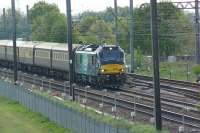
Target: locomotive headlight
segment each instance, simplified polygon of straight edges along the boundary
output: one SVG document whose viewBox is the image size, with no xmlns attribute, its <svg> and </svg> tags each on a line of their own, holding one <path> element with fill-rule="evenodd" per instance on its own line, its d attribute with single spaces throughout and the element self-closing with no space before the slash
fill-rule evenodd
<svg viewBox="0 0 200 133">
<path fill-rule="evenodd" d="M 121 72 L 124 72 L 124 69 L 122 67 Z"/>
<path fill-rule="evenodd" d="M 102 74 L 105 70 L 103 69 L 101 69 Z"/>
</svg>

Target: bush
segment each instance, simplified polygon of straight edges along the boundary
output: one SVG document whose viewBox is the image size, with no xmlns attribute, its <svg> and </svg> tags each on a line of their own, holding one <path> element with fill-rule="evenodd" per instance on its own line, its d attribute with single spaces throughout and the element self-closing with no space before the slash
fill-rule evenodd
<svg viewBox="0 0 200 133">
<path fill-rule="evenodd" d="M 193 73 L 197 75 L 199 75 L 200 73 L 200 65 L 196 65 L 198 66 L 193 67 Z"/>
<path fill-rule="evenodd" d="M 135 53 L 137 54 L 135 55 L 136 61 L 136 65 L 137 67 L 141 67 L 142 63 L 142 53 L 140 49 L 141 48 L 137 48 Z"/>
</svg>

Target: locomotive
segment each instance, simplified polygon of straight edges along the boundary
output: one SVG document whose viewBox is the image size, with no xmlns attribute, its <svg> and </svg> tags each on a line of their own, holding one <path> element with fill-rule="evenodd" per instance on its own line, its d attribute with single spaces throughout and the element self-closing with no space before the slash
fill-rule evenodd
<svg viewBox="0 0 200 133">
<path fill-rule="evenodd" d="M 74 78 L 77 83 L 81 83 L 92 84 L 101 86 L 105 86 L 118 87 L 124 83 L 125 77 L 125 59 L 124 52 L 119 46 L 109 45 L 87 45 L 73 44 L 73 52 L 74 58 L 73 56 L 74 72 Z M 18 66 L 17 66 L 19 70 L 31 73 L 37 73 L 43 75 L 52 77 L 58 79 L 64 79 L 64 80 L 68 79 L 69 64 L 68 49 L 66 44 L 60 43 L 43 42 L 35 41 L 17 41 L 17 52 Z M 13 68 L 13 50 L 12 41 L 8 40 L 0 40 L 0 65 L 4 67 L 8 67 Z"/>
</svg>

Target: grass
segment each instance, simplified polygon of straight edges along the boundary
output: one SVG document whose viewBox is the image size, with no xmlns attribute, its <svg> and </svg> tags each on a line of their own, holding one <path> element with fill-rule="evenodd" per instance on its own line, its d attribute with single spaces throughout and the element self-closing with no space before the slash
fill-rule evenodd
<svg viewBox="0 0 200 133">
<path fill-rule="evenodd" d="M 192 62 L 176 61 L 178 62 L 160 62 L 160 74 L 161 78 L 165 78 L 169 79 L 178 80 L 194 82 L 196 81 L 196 76 L 192 71 L 192 70 L 196 63 Z M 153 71 L 152 62 L 152 58 L 149 58 L 145 56 L 143 56 L 141 60 L 141 64 L 142 63 L 139 67 L 137 66 L 135 66 L 135 73 L 143 75 L 152 76 Z M 130 67 L 130 55 L 126 55 L 126 65 L 127 63 Z M 136 60 L 135 63 L 137 63 Z"/>
<path fill-rule="evenodd" d="M 165 78 L 169 79 L 178 80 L 186 81 L 195 82 L 196 78 L 196 76 L 192 71 L 192 69 L 194 65 L 195 64 L 183 62 L 176 62 L 172 63 L 168 62 L 161 62 L 160 65 L 160 74 L 161 78 Z M 136 73 L 139 74 L 145 75 L 152 76 L 153 68 L 152 70 L 152 65 L 147 64 L 143 64 L 141 67 L 136 70 Z"/>
<path fill-rule="evenodd" d="M 48 119 L 38 114 L 27 111 L 26 109 L 17 103 L 9 100 L 5 98 L 1 97 L 0 98 L 0 115 L 1 113 L 0 120 L 0 132 L 3 133 L 72 133 L 70 131 L 60 127 L 54 123 L 49 121 Z"/>
<path fill-rule="evenodd" d="M 60 103 L 60 104 L 64 104 L 67 107 L 79 112 L 83 113 L 89 117 L 101 122 L 103 122 L 107 124 L 111 125 L 115 127 L 125 128 L 134 133 L 156 133 L 156 132 L 155 128 L 151 125 L 146 124 L 137 122 L 133 123 L 124 119 L 120 118 L 121 119 L 116 119 L 111 116 L 104 116 L 97 113 L 96 112 L 94 109 L 85 108 L 81 107 L 79 103 L 73 102 L 67 100 L 63 101 L 60 101 L 56 99 L 48 94 L 44 92 L 42 93 L 39 91 L 33 91 L 40 95 L 42 95 L 52 100 L 54 100 Z M 168 133 L 170 132 L 163 130 L 165 131 L 159 132 L 162 133 Z"/>
</svg>

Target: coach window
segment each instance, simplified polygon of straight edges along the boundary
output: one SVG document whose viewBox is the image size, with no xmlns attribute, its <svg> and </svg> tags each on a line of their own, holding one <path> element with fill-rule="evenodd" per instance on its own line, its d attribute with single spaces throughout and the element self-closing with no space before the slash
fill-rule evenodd
<svg viewBox="0 0 200 133">
<path fill-rule="evenodd" d="M 29 50 L 29 57 L 32 57 L 32 52 L 33 51 Z"/>
<path fill-rule="evenodd" d="M 37 58 L 37 53 L 39 52 L 35 51 L 35 55 Z"/>
<path fill-rule="evenodd" d="M 67 54 L 65 52 L 65 61 L 67 61 Z"/>
<path fill-rule="evenodd" d="M 54 54 L 54 58 L 56 61 L 57 57 L 57 54 L 55 52 Z"/>
</svg>

